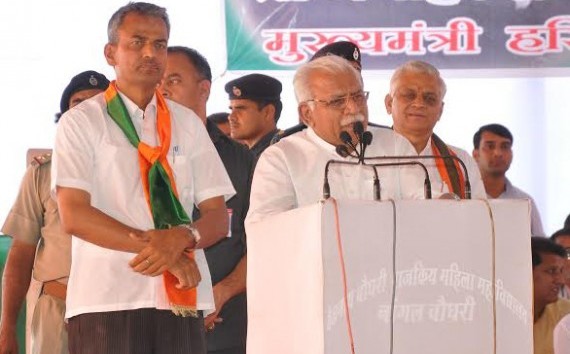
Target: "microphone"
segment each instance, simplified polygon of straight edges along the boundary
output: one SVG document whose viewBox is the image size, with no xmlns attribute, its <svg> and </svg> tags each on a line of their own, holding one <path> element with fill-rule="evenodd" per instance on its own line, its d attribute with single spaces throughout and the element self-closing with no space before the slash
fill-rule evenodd
<svg viewBox="0 0 570 354">
<path fill-rule="evenodd" d="M 336 146 L 336 151 L 341 157 L 345 157 L 349 156 L 353 157 L 358 158 L 360 164 L 364 164 L 364 160 L 365 152 L 366 148 L 371 144 L 373 137 L 372 133 L 368 131 L 364 131 L 363 122 L 357 121 L 353 123 L 353 131 L 356 136 L 358 140 L 358 149 L 347 131 L 342 131 L 339 136 L 341 141 L 345 144 L 343 149 L 339 147 L 344 145 Z M 356 155 L 350 153 L 346 147 L 347 145 L 354 151 Z"/>
<path fill-rule="evenodd" d="M 362 123 L 363 122 L 357 121 L 353 123 L 353 131 L 358 140 L 359 150 L 358 156 L 360 164 L 361 163 L 363 162 L 363 155 L 362 153 L 364 148 L 363 145 L 363 136 L 364 128 Z"/>
<path fill-rule="evenodd" d="M 362 148 L 360 154 L 360 161 L 363 165 L 364 164 L 365 154 L 366 148 L 371 144 L 373 137 L 372 133 L 369 131 L 367 131 L 363 133 L 362 138 Z"/>
<path fill-rule="evenodd" d="M 349 149 L 345 146 L 347 145 L 337 145 L 335 151 L 336 149 L 336 153 L 342 157 L 352 156 L 348 150 Z"/>
</svg>

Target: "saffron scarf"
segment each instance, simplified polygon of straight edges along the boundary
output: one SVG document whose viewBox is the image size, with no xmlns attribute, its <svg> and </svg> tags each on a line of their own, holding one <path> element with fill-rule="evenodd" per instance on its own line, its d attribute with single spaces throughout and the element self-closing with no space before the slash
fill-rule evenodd
<svg viewBox="0 0 570 354">
<path fill-rule="evenodd" d="M 435 159 L 436 165 L 439 173 L 443 181 L 447 186 L 449 191 L 454 193 L 463 199 L 466 199 L 465 190 L 465 178 L 458 162 L 454 159 Z M 447 146 L 436 134 L 432 134 L 431 145 L 434 156 L 456 156 L 456 154 L 450 149 Z"/>
<path fill-rule="evenodd" d="M 157 117 L 157 131 L 160 145 L 153 147 L 141 142 L 127 110 L 117 90 L 115 81 L 112 81 L 105 93 L 105 98 L 107 106 L 107 112 L 124 133 L 129 141 L 138 151 L 140 170 L 145 197 L 153 218 L 155 229 L 166 229 L 172 226 L 190 223 L 190 219 L 179 201 L 175 181 L 172 170 L 168 162 L 167 157 L 171 139 L 171 126 L 170 113 L 167 105 L 161 94 L 156 93 Z M 197 317 L 197 289 L 182 290 L 176 288 L 177 278 L 166 270 L 163 275 L 164 284 L 171 309 L 176 315 Z M 185 254 L 193 260 L 194 255 L 192 251 Z"/>
</svg>

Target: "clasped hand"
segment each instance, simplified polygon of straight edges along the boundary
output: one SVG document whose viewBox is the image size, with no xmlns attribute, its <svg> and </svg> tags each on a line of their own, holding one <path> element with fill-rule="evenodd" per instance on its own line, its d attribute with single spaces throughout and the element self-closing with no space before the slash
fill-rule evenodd
<svg viewBox="0 0 570 354">
<path fill-rule="evenodd" d="M 144 275 L 151 276 L 158 276 L 167 270 L 179 279 L 178 288 L 191 288 L 196 286 L 200 282 L 201 278 L 198 268 L 194 260 L 184 255 L 185 248 L 188 247 L 189 241 L 187 230 L 180 227 L 172 227 L 174 228 L 158 230 L 154 229 L 143 232 L 140 234 L 131 233 L 130 237 L 146 243 L 146 246 L 129 263 L 133 270 Z"/>
</svg>

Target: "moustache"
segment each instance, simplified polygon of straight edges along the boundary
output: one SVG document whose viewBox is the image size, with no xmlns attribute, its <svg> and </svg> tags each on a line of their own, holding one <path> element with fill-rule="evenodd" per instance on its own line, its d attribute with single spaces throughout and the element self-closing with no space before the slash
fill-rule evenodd
<svg viewBox="0 0 570 354">
<path fill-rule="evenodd" d="M 359 114 L 352 115 L 348 115 L 342 118 L 340 122 L 340 125 L 344 127 L 359 121 L 360 122 L 364 122 L 365 118 L 364 115 L 359 113 Z"/>
</svg>

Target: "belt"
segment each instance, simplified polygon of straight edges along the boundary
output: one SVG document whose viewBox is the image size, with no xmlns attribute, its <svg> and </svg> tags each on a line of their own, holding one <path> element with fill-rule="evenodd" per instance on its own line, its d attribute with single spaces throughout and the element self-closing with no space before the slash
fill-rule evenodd
<svg viewBox="0 0 570 354">
<path fill-rule="evenodd" d="M 65 301 L 66 299 L 66 292 L 67 286 L 55 280 L 54 280 L 43 283 L 42 292 L 42 294 L 44 294 L 52 296 L 60 299 Z"/>
</svg>

